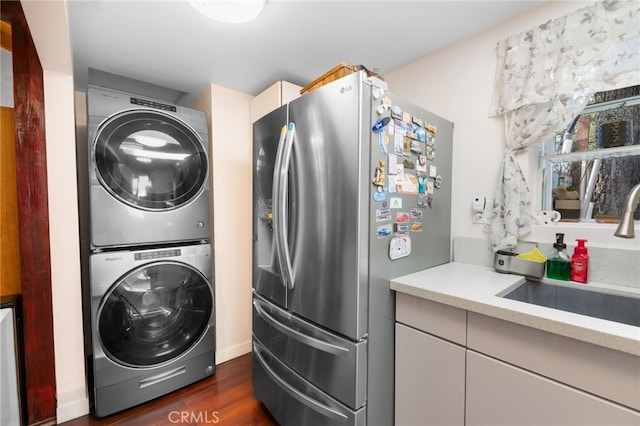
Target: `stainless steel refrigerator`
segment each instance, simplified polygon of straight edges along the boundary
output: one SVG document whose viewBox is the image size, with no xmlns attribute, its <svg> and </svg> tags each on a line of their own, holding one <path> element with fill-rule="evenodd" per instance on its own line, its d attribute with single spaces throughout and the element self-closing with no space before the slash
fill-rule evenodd
<svg viewBox="0 0 640 426">
<path fill-rule="evenodd" d="M 335 81 L 290 102 L 256 122 L 253 129 L 253 392 L 281 425 L 392 425 L 394 416 L 394 339 L 395 295 L 389 288 L 389 279 L 451 261 L 451 171 L 453 123 L 410 104 L 388 92 L 386 83 L 361 71 Z"/>
</svg>

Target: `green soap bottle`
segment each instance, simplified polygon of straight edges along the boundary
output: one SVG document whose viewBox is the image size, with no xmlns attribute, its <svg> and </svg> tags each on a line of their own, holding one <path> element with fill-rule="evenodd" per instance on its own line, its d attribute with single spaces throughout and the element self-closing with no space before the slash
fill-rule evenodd
<svg viewBox="0 0 640 426">
<path fill-rule="evenodd" d="M 567 246 L 564 242 L 564 233 L 556 233 L 556 241 L 553 246 L 555 250 L 554 254 L 547 260 L 547 278 L 569 281 L 571 273 L 571 262 L 569 257 L 565 251 Z"/>
</svg>

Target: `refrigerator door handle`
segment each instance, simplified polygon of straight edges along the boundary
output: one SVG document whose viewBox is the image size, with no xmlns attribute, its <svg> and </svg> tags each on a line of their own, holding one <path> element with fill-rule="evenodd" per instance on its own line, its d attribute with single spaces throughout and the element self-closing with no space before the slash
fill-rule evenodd
<svg viewBox="0 0 640 426">
<path fill-rule="evenodd" d="M 308 346 L 327 353 L 338 356 L 347 356 L 349 352 L 348 348 L 341 347 L 304 334 L 280 322 L 263 309 L 260 302 L 254 299 L 254 306 L 258 314 L 268 323 L 277 330 L 293 339 L 298 341 Z"/>
<path fill-rule="evenodd" d="M 277 194 L 274 206 L 274 222 L 277 226 L 274 232 L 276 240 L 276 251 L 284 285 L 289 289 L 294 289 L 294 284 L 293 271 L 290 252 L 288 246 L 287 205 L 288 175 L 291 158 L 295 132 L 295 127 L 294 123 L 289 123 L 284 142 L 278 146 L 278 156 L 280 156 L 280 163 L 275 172 L 278 176 L 275 180 L 277 183 L 275 194 Z"/>
<path fill-rule="evenodd" d="M 296 389 L 275 373 L 268 365 L 261 352 L 261 350 L 258 346 L 254 344 L 253 349 L 254 354 L 266 373 L 270 376 L 272 380 L 291 396 L 297 400 L 302 404 L 326 417 L 342 422 L 346 422 L 349 418 L 347 416 L 315 400 Z"/>
<path fill-rule="evenodd" d="M 284 148 L 284 143 L 287 133 L 287 125 L 283 125 L 281 131 L 277 147 L 274 170 L 272 193 L 272 204 L 274 220 L 273 221 L 273 231 L 275 247 L 275 253 L 278 260 L 278 266 L 281 278 L 284 274 L 281 262 L 282 255 L 281 254 L 282 249 L 280 245 L 279 235 L 280 233 L 280 221 L 277 219 L 279 215 L 279 201 L 280 175 L 279 171 L 282 163 L 282 156 Z M 287 287 L 283 277 L 282 286 Z"/>
</svg>

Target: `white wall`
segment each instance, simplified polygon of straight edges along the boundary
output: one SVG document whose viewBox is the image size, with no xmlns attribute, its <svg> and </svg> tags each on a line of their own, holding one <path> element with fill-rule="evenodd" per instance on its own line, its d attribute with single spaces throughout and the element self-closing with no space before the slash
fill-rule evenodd
<svg viewBox="0 0 640 426">
<path fill-rule="evenodd" d="M 195 100 L 192 106 L 207 112 L 209 122 L 211 178 L 213 199 L 212 211 L 213 219 L 213 236 L 216 309 L 216 363 L 220 363 L 251 351 L 251 276 L 252 232 L 251 225 L 252 203 L 252 185 L 250 119 L 250 106 L 251 96 L 216 85 L 212 85 Z"/>
<path fill-rule="evenodd" d="M 57 411 L 57 421 L 62 422 L 89 413 L 84 362 L 84 353 L 82 323 L 80 263 L 78 223 L 75 150 L 74 95 L 71 56 L 65 3 L 61 1 L 23 1 L 22 5 L 43 69 L 45 104 L 45 127 L 46 137 L 51 269 Z"/>
<path fill-rule="evenodd" d="M 518 16 L 385 75 L 390 91 L 408 99 L 454 122 L 454 154 L 452 231 L 454 236 L 488 238 L 480 224 L 471 224 L 471 200 L 475 195 L 487 196 L 488 204 L 493 198 L 505 144 L 503 118 L 487 118 L 491 99 L 496 65 L 496 45 L 501 40 L 593 3 L 593 1 L 571 1 L 548 1 Z M 638 239 L 630 240 L 613 237 L 615 225 L 584 225 L 564 223 L 551 229 L 535 226 L 533 232 L 524 238 L 533 241 L 552 241 L 555 232 L 566 232 L 566 241 L 571 242 L 576 238 L 587 238 L 590 245 L 640 250 Z M 533 174 L 528 154 L 521 154 L 518 158 L 525 173 Z M 530 189 L 533 193 L 536 186 L 535 178 L 528 178 Z"/>
</svg>

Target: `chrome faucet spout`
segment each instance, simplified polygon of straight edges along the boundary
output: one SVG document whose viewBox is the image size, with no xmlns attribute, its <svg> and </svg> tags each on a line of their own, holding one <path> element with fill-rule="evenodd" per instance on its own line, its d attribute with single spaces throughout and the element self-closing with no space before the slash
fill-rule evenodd
<svg viewBox="0 0 640 426">
<path fill-rule="evenodd" d="M 640 183 L 632 188 L 625 202 L 625 209 L 614 235 L 618 237 L 627 238 L 635 238 L 634 227 L 634 214 L 640 200 Z"/>
</svg>

